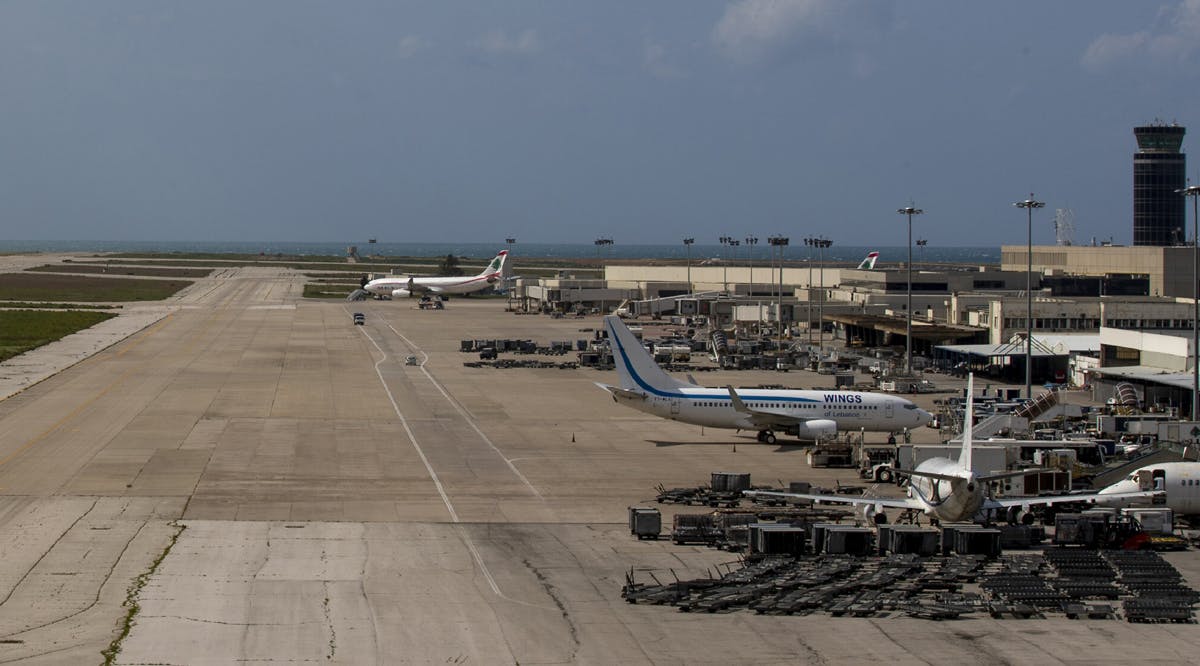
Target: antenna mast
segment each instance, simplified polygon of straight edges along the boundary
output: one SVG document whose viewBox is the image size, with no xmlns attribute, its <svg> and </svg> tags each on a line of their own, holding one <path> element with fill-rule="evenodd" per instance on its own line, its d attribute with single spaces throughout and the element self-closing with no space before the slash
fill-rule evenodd
<svg viewBox="0 0 1200 666">
<path fill-rule="evenodd" d="M 1066 208 L 1058 208 L 1053 221 L 1055 231 L 1056 243 L 1059 246 L 1069 246 L 1073 245 L 1074 222 L 1075 217 L 1072 209 Z"/>
</svg>

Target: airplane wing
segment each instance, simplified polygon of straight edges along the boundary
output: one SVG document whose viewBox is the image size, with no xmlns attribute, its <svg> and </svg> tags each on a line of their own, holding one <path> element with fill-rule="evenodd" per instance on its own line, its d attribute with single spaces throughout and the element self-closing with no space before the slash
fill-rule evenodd
<svg viewBox="0 0 1200 666">
<path fill-rule="evenodd" d="M 743 491 L 744 496 L 752 498 L 759 497 L 781 499 L 795 499 L 808 500 L 820 503 L 843 504 L 858 506 L 874 506 L 877 511 L 883 508 L 911 509 L 924 510 L 925 505 L 913 498 L 875 498 L 860 496 L 834 495 L 827 495 L 770 491 Z"/>
<path fill-rule="evenodd" d="M 802 424 L 813 419 L 805 417 L 799 417 L 789 414 L 767 410 L 755 409 L 747 406 L 731 385 L 727 386 L 734 410 L 747 415 L 749 421 L 756 427 L 760 429 L 777 429 L 782 426 Z"/>
<path fill-rule="evenodd" d="M 1155 500 L 1166 496 L 1162 491 L 1136 491 L 1134 492 L 1100 494 L 1095 493 L 1003 499 L 985 498 L 983 509 L 1006 509 L 1016 507 L 1027 509 L 1036 506 L 1046 506 L 1065 503 L 1102 503 L 1107 500 Z"/>
</svg>

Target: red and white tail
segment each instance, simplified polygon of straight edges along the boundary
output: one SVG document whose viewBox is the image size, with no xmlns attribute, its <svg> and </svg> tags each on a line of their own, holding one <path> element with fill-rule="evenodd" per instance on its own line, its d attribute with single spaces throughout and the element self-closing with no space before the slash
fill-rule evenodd
<svg viewBox="0 0 1200 666">
<path fill-rule="evenodd" d="M 869 270 L 874 269 L 879 255 L 878 251 L 873 251 L 868 253 L 868 254 L 857 267 L 858 269 Z"/>
</svg>

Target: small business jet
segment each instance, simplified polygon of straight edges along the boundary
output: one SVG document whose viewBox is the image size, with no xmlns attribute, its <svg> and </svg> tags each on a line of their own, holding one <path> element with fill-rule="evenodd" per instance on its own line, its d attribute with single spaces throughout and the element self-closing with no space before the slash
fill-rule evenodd
<svg viewBox="0 0 1200 666">
<path fill-rule="evenodd" d="M 441 295 L 452 294 L 468 294 L 492 287 L 503 280 L 502 271 L 508 254 L 508 250 L 501 250 L 478 275 L 470 276 L 446 277 L 424 277 L 410 276 L 405 278 L 391 277 L 373 280 L 363 285 L 362 290 L 379 297 L 403 298 L 420 293 L 429 293 Z"/>
<path fill-rule="evenodd" d="M 860 507 L 865 517 L 879 523 L 886 522 L 884 508 L 920 510 L 931 518 L 944 522 L 972 521 L 979 515 L 1003 513 L 1014 522 L 1032 519 L 1031 507 L 1062 503 L 1099 502 L 1101 495 L 1097 493 L 1053 496 L 995 499 L 984 494 L 989 481 L 1024 475 L 1028 470 L 1006 472 L 976 471 L 972 468 L 973 426 L 973 375 L 968 375 L 967 400 L 961 451 L 957 459 L 938 457 L 926 460 L 911 470 L 894 469 L 894 473 L 909 477 L 908 497 L 894 499 L 761 491 L 744 491 L 748 497 L 793 498 L 829 503 L 850 504 Z M 1110 499 L 1151 499 L 1162 493 L 1135 490 L 1109 493 Z"/>
<path fill-rule="evenodd" d="M 1165 496 L 1165 503 L 1154 505 L 1169 507 L 1176 516 L 1200 516 L 1200 462 L 1169 462 L 1148 465 L 1137 469 L 1124 479 L 1100 490 L 1099 495 L 1103 498 L 1101 503 L 1110 506 L 1129 506 L 1135 504 L 1149 504 L 1143 499 L 1126 497 L 1126 495 L 1139 491 L 1161 491 Z"/>
<path fill-rule="evenodd" d="M 615 402 L 664 418 L 707 427 L 757 431 L 759 441 L 774 445 L 777 431 L 805 440 L 817 440 L 834 436 L 839 430 L 896 432 L 925 425 L 933 416 L 908 400 L 895 396 L 867 392 L 767 389 L 707 388 L 672 378 L 660 368 L 618 316 L 609 314 L 604 319 L 621 386 L 597 385 L 610 393 Z"/>
</svg>

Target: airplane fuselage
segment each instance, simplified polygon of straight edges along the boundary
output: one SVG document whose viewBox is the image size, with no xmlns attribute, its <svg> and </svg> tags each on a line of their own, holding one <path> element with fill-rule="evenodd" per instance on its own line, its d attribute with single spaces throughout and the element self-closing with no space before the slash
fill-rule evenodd
<svg viewBox="0 0 1200 666">
<path fill-rule="evenodd" d="M 928 421 L 927 414 L 908 401 L 882 394 L 844 391 L 741 389 L 737 393 L 748 407 L 808 420 L 830 420 L 836 422 L 838 431 L 866 430 L 876 432 L 896 432 L 906 428 L 916 428 Z M 698 388 L 678 388 L 670 392 L 649 393 L 643 398 L 615 396 L 618 402 L 653 415 L 690 424 L 718 428 L 752 430 L 758 429 L 746 413 L 735 410 L 728 389 Z"/>
<path fill-rule="evenodd" d="M 491 286 L 501 279 L 500 272 L 490 274 L 467 277 L 441 277 L 381 278 L 370 282 L 362 288 L 367 291 L 380 296 L 391 296 L 394 292 L 402 290 L 414 293 L 429 292 L 454 295 L 471 293 L 482 290 Z"/>
<path fill-rule="evenodd" d="M 909 480 L 908 496 L 925 505 L 925 513 L 944 522 L 972 521 L 982 508 L 985 498 L 983 484 L 978 482 L 973 473 L 965 470 L 956 461 L 946 458 L 932 458 L 920 463 L 914 470 L 918 472 L 928 472 L 959 477 L 954 479 L 942 479 L 913 475 Z"/>
<path fill-rule="evenodd" d="M 1178 516 L 1200 516 L 1200 462 L 1174 462 L 1153 464 L 1140 468 L 1124 479 L 1099 491 L 1100 496 L 1122 492 L 1135 492 L 1139 490 L 1160 490 L 1165 492 L 1165 504 L 1160 506 L 1167 506 Z M 1123 500 L 1113 499 L 1101 502 L 1110 506 L 1128 506 L 1136 504 L 1147 504 L 1146 500 Z"/>
</svg>

